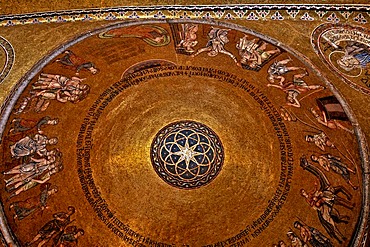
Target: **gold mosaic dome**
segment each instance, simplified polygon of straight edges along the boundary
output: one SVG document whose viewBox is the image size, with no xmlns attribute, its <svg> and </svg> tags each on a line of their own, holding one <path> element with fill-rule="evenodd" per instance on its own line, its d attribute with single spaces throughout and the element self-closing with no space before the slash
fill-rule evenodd
<svg viewBox="0 0 370 247">
<path fill-rule="evenodd" d="M 3 69 L 0 77 L 4 90 L 11 79 L 17 79 L 2 106 L 0 126 L 2 158 L 0 223 L 4 246 L 273 246 L 366 246 L 369 172 L 366 137 L 361 128 L 370 129 L 366 121 L 370 111 L 360 104 L 368 101 L 368 85 L 366 81 L 370 60 L 370 33 L 365 27 L 335 22 L 328 25 L 308 11 L 299 15 L 300 21 L 287 20 L 288 11 L 265 12 L 265 17 L 251 6 L 244 22 L 228 21 L 225 13 L 223 21 L 195 18 L 198 8 L 193 6 L 188 12 L 193 17 L 167 19 L 165 10 L 154 13 L 153 19 L 142 19 L 138 11 L 130 10 L 131 21 L 118 20 L 119 10 L 104 13 L 105 21 L 94 20 L 94 14 L 81 14 L 85 22 L 72 22 L 59 16 L 60 23 L 32 25 L 41 35 L 32 34 L 30 26 L 17 24 L 19 17 L 13 16 L 14 28 L 4 29 L 1 39 Z M 17 29 L 27 31 L 20 37 L 30 36 L 30 44 L 17 54 L 21 42 L 14 39 Z M 293 31 L 288 38 L 288 24 L 296 31 L 307 22 L 311 36 L 303 37 Z M 63 37 L 59 40 L 47 36 L 58 31 Z M 17 61 L 25 62 L 28 56 L 30 60 L 26 67 L 18 67 Z M 32 57 L 31 52 L 37 50 L 36 44 L 40 44 L 40 53 Z M 221 8 L 213 8 L 211 15 L 216 15 Z M 16 68 L 22 68 L 17 75 L 12 74 Z M 275 30 L 270 21 L 278 22 Z M 263 24 L 261 18 L 271 19 Z"/>
</svg>

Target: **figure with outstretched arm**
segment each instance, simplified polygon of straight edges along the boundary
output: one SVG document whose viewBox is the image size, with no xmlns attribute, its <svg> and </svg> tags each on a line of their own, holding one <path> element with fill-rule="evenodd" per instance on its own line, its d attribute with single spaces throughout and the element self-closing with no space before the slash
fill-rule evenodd
<svg viewBox="0 0 370 247">
<path fill-rule="evenodd" d="M 349 217 L 340 215 L 338 210 L 334 208 L 333 209 L 334 205 L 339 204 L 339 201 L 344 201 L 339 197 L 338 193 L 341 192 L 347 196 L 350 200 L 351 195 L 346 189 L 341 186 L 333 187 L 326 176 L 320 169 L 309 163 L 305 156 L 302 156 L 300 160 L 300 165 L 303 169 L 308 171 L 318 178 L 320 182 L 320 188 L 313 194 L 315 195 L 310 196 L 303 190 L 301 190 L 301 194 L 306 200 L 310 205 L 311 207 L 317 211 L 318 217 L 322 225 L 330 236 L 338 240 L 339 243 L 342 243 L 346 238 L 339 230 L 336 225 L 336 223 L 348 223 Z"/>
</svg>

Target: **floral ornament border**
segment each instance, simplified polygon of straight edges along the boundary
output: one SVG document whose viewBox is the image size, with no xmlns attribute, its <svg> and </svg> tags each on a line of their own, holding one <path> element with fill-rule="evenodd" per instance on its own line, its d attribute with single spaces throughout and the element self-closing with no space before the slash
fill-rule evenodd
<svg viewBox="0 0 370 247">
<path fill-rule="evenodd" d="M 251 4 L 249 5 L 235 4 L 229 5 L 193 5 L 185 6 L 177 5 L 173 6 L 169 5 L 157 6 L 137 6 L 102 8 L 92 8 L 76 10 L 71 10 L 48 12 L 41 12 L 11 15 L 0 15 L 0 26 L 9 26 L 29 24 L 50 23 L 57 23 L 81 21 L 106 20 L 110 21 L 119 20 L 158 19 L 207 19 L 230 20 L 242 20 L 253 21 L 264 20 L 281 21 L 286 20 L 309 21 L 320 21 L 336 23 L 341 22 L 359 24 L 363 25 L 370 22 L 370 5 L 330 5 L 320 4 L 316 5 L 310 4 L 297 5 L 289 4 L 265 5 Z"/>
</svg>

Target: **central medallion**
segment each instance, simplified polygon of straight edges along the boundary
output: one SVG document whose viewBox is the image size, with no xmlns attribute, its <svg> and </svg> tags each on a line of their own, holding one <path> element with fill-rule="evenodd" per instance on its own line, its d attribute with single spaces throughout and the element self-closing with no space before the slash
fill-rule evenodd
<svg viewBox="0 0 370 247">
<path fill-rule="evenodd" d="M 194 121 L 178 121 L 170 124 L 161 129 L 155 137 L 152 143 L 151 150 L 151 156 L 152 164 L 156 172 L 164 181 L 172 186 L 183 189 L 193 189 L 198 188 L 211 182 L 218 174 L 222 167 L 224 156 L 222 144 L 215 132 L 205 125 Z"/>
</svg>

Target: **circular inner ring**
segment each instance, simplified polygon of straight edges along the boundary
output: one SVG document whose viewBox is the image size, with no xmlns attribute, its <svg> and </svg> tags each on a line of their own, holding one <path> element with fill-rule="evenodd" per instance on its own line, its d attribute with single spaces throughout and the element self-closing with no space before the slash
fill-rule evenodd
<svg viewBox="0 0 370 247">
<path fill-rule="evenodd" d="M 220 139 L 213 130 L 201 123 L 187 120 L 171 123 L 160 130 L 153 140 L 151 148 L 151 158 L 153 167 L 158 175 L 167 183 L 175 187 L 182 189 L 195 189 L 210 183 L 218 174 L 221 170 L 224 158 L 223 148 Z"/>
</svg>

